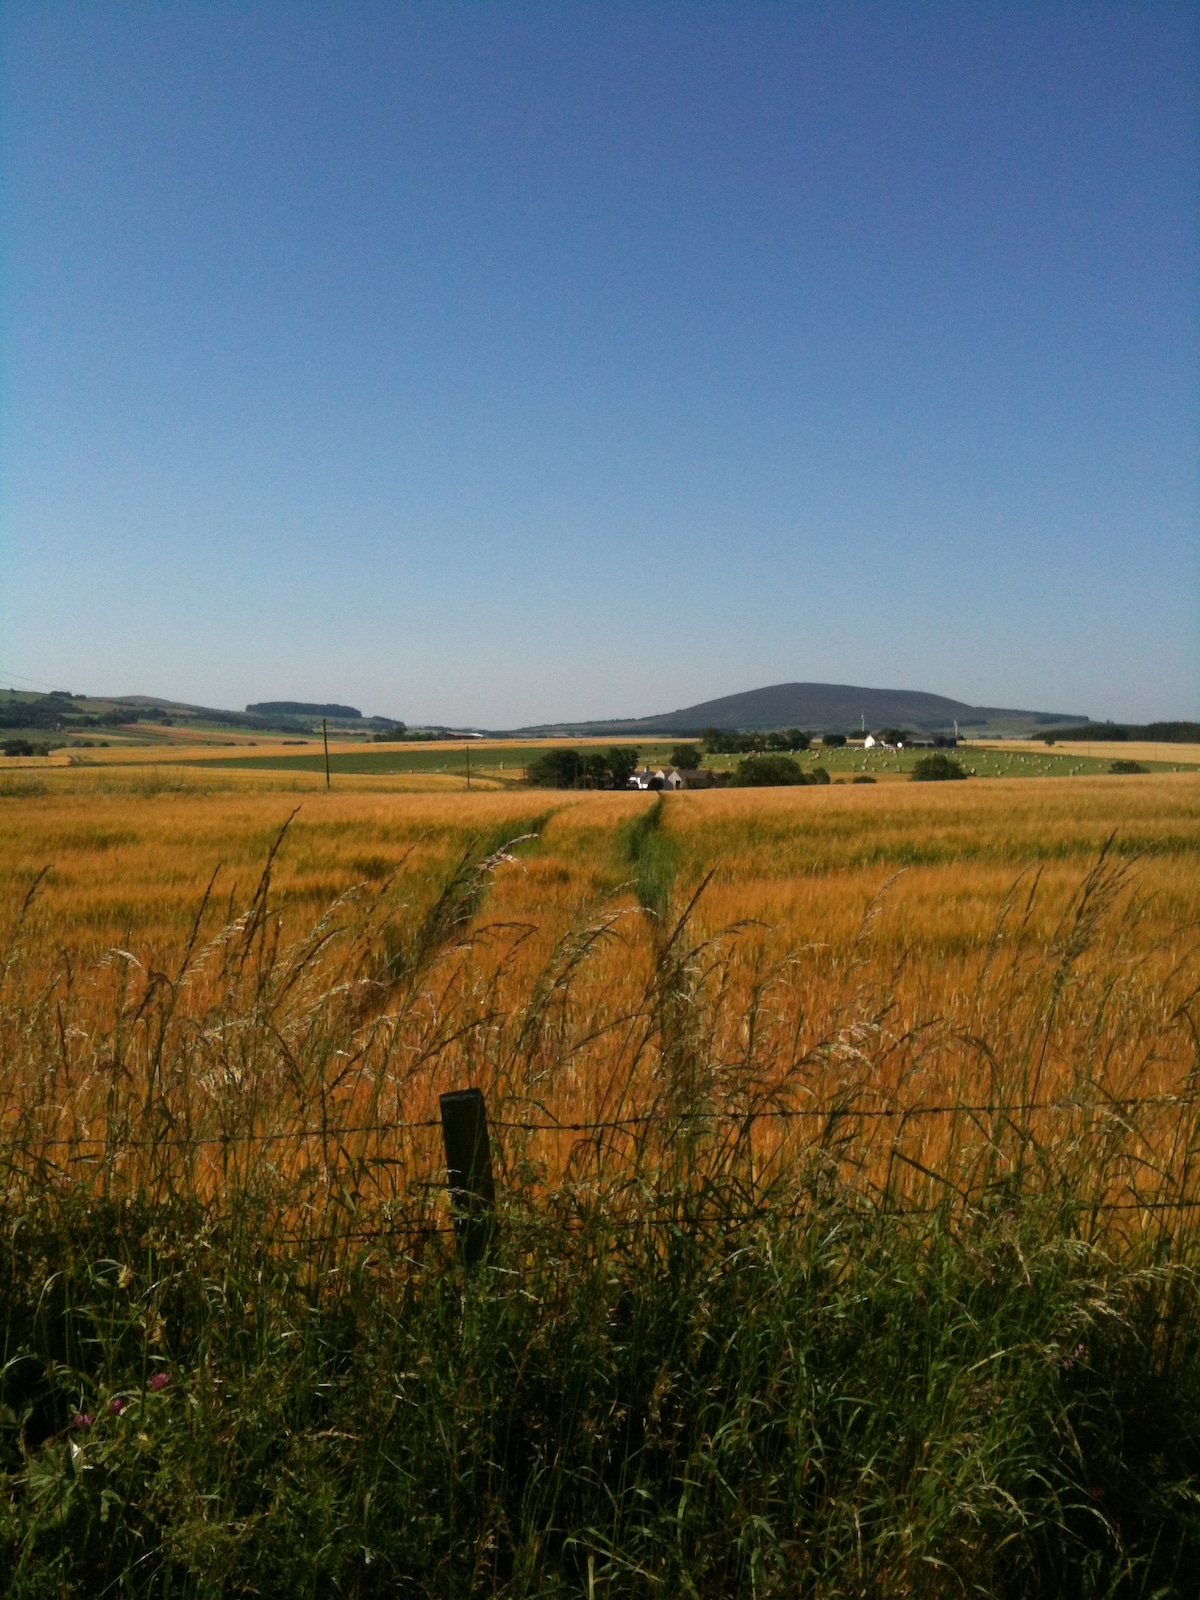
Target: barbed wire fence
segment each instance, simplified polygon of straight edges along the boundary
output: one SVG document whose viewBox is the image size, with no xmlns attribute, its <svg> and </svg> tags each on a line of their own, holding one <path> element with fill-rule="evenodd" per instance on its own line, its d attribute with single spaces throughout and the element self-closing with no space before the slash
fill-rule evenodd
<svg viewBox="0 0 1200 1600">
<path fill-rule="evenodd" d="M 127 1137 L 123 1131 L 37 1135 L 28 1143 L 0 1142 L 0 1157 L 11 1172 L 33 1166 L 64 1173 L 79 1162 L 94 1166 L 128 1152 L 320 1145 L 323 1149 L 365 1136 L 382 1142 L 397 1134 L 429 1134 L 441 1129 L 444 1159 L 439 1180 L 408 1185 L 424 1192 L 445 1190 L 451 1220 L 433 1223 L 427 1215 L 415 1228 L 420 1235 L 454 1235 L 459 1256 L 471 1267 L 491 1255 L 497 1234 L 497 1194 L 492 1161 L 491 1134 L 574 1136 L 585 1140 L 655 1127 L 675 1129 L 736 1125 L 744 1136 L 757 1124 L 902 1124 L 933 1118 L 991 1119 L 1011 1128 L 1016 1120 L 1065 1112 L 1125 1119 L 1144 1111 L 1197 1110 L 1195 1096 L 1168 1093 L 1115 1097 L 1066 1096 L 1029 1099 L 874 1106 L 850 1103 L 715 1110 L 648 1111 L 590 1119 L 490 1116 L 481 1090 L 472 1088 L 441 1094 L 438 1116 L 350 1122 L 279 1129 L 245 1129 L 199 1134 L 161 1133 L 151 1137 Z M 1100 1215 L 1125 1212 L 1200 1215 L 1200 1197 L 1160 1192 L 1128 1198 L 1096 1195 L 1056 1201 L 1064 1209 Z M 274 1235 L 276 1242 L 309 1245 L 383 1240 L 397 1231 L 396 1219 L 382 1219 L 372 1226 Z M 800 1216 L 801 1211 L 766 1204 L 735 1211 L 722 1207 L 710 1220 L 731 1227 Z M 679 1218 L 641 1214 L 629 1217 L 606 1215 L 604 1225 L 615 1230 L 679 1227 Z M 929 1215 L 940 1207 L 895 1202 L 894 1197 L 878 1208 L 891 1214 Z M 900 1155 L 928 1179 L 955 1189 L 951 1178 Z M 63 1152 L 56 1162 L 49 1153 Z"/>
</svg>

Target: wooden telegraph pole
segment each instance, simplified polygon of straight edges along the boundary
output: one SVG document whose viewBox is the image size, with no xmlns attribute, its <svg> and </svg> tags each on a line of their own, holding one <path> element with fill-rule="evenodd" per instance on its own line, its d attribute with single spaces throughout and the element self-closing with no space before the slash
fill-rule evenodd
<svg viewBox="0 0 1200 1600">
<path fill-rule="evenodd" d="M 327 728 L 326 718 L 322 718 L 322 727 L 326 784 L 327 789 L 331 788 Z"/>
</svg>

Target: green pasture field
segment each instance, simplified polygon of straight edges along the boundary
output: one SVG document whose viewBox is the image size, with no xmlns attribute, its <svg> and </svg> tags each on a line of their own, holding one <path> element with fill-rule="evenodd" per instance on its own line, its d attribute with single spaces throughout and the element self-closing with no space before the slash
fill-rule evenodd
<svg viewBox="0 0 1200 1600">
<path fill-rule="evenodd" d="M 467 774 L 468 752 L 472 776 L 522 782 L 526 765 L 545 753 L 546 745 L 473 745 L 452 749 L 419 745 L 377 746 L 349 752 L 330 752 L 329 760 L 330 772 L 357 775 L 422 774 Z M 194 764 L 206 767 L 307 772 L 324 772 L 324 756 L 318 743 L 314 751 L 293 755 L 260 754 L 212 758 Z M 638 746 L 642 759 L 658 766 L 669 761 L 672 744 Z M 594 748 L 579 743 L 576 748 Z"/>
<path fill-rule="evenodd" d="M 1107 774 L 1113 761 L 1125 754 L 1119 745 L 1110 746 L 1103 757 L 1086 757 L 1064 753 L 1059 754 L 1032 743 L 1027 751 L 1000 750 L 964 744 L 946 752 L 973 777 L 1060 777 Z M 908 777 L 917 761 L 930 753 L 928 749 L 864 750 L 860 745 L 832 750 L 816 745 L 795 757 L 804 768 L 824 767 L 834 780 L 867 775 L 882 780 Z M 742 756 L 706 756 L 703 764 L 717 771 L 736 769 Z M 1191 766 L 1167 762 L 1140 761 L 1148 771 L 1192 770 Z"/>
<path fill-rule="evenodd" d="M 981 746 L 963 744 L 947 753 L 971 775 L 982 777 L 1060 777 L 1109 773 L 1112 762 L 1123 754 L 1119 746 L 1111 746 L 1102 757 L 1087 757 L 1065 753 L 1059 754 L 1040 745 L 1030 744 L 1028 751 L 999 750 Z M 833 777 L 867 775 L 879 777 L 907 775 L 928 750 L 918 748 L 895 751 L 877 749 L 866 751 L 860 746 L 828 751 L 818 745 L 799 758 L 809 765 L 824 765 Z M 1148 770 L 1168 771 L 1189 769 L 1165 762 L 1140 762 Z"/>
</svg>

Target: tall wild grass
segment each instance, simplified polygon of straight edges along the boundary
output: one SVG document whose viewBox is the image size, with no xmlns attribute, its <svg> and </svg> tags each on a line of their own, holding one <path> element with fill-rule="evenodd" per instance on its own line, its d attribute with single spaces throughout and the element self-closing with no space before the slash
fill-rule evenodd
<svg viewBox="0 0 1200 1600">
<path fill-rule="evenodd" d="M 657 809 L 627 826 L 623 849 L 639 903 L 617 896 L 549 943 L 535 923 L 487 919 L 488 885 L 536 842 L 540 817 L 478 842 L 431 892 L 396 877 L 342 894 L 301 938 L 289 937 L 271 898 L 275 852 L 241 908 L 207 895 L 169 961 L 119 947 L 88 963 L 60 944 L 33 888 L 13 910 L 0 969 L 0 1108 L 3 1364 L 0 1374 L 0 1589 L 5 1595 L 1194 1596 L 1200 1567 L 1197 962 L 1192 932 L 1148 940 L 1135 876 L 1103 852 L 1045 939 L 1037 877 L 1019 879 L 957 1003 L 920 1016 L 896 1002 L 901 972 L 874 949 L 875 905 L 845 953 L 786 947 L 763 925 L 707 926 L 703 883 L 678 882 L 679 856 Z M 473 1271 L 456 1262 L 437 1121 L 437 1093 L 470 1084 L 486 1092 L 500 1200 L 493 1257 Z"/>
</svg>

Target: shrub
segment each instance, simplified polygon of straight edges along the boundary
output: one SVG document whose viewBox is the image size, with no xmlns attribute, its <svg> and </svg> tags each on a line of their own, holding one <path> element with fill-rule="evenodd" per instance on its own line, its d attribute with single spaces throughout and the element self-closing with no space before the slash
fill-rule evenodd
<svg viewBox="0 0 1200 1600">
<path fill-rule="evenodd" d="M 771 739 L 776 736 L 759 734 L 733 732 L 707 728 L 701 735 L 705 750 L 711 753 L 744 754 L 768 747 Z M 784 749 L 791 748 L 785 741 L 775 747 Z"/>
<path fill-rule="evenodd" d="M 5 741 L 2 748 L 4 755 L 12 757 L 33 756 L 41 753 L 41 748 L 30 741 L 21 739 L 10 739 Z"/>
<path fill-rule="evenodd" d="M 854 784 L 875 784 L 877 780 L 872 776 L 864 774 L 860 774 L 853 779 Z"/>
<path fill-rule="evenodd" d="M 921 758 L 916 762 L 911 775 L 913 781 L 939 781 L 965 779 L 967 774 L 964 768 L 953 758 L 939 751 Z"/>
<path fill-rule="evenodd" d="M 785 755 L 750 756 L 739 763 L 736 780 L 739 786 L 787 786 L 802 785 L 812 781 L 795 760 Z"/>
<path fill-rule="evenodd" d="M 807 750 L 811 742 L 810 736 L 798 728 L 789 728 L 768 733 L 762 741 L 762 748 L 774 752 L 793 752 Z"/>
<path fill-rule="evenodd" d="M 1117 759 L 1110 764 L 1109 771 L 1114 774 L 1134 774 L 1147 772 L 1148 768 L 1132 759 Z"/>
<path fill-rule="evenodd" d="M 1130 738 L 1130 727 L 1111 723 L 1088 724 L 1076 726 L 1060 727 L 1055 728 L 1055 736 L 1060 740 L 1099 742 L 1116 742 L 1125 741 Z"/>
<path fill-rule="evenodd" d="M 846 735 L 838 733 L 829 733 L 822 736 L 822 744 L 827 748 L 844 748 L 847 742 Z"/>
</svg>

